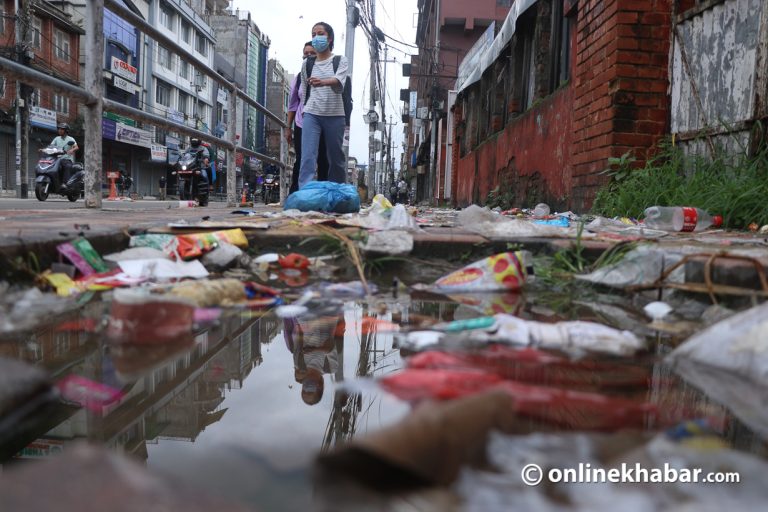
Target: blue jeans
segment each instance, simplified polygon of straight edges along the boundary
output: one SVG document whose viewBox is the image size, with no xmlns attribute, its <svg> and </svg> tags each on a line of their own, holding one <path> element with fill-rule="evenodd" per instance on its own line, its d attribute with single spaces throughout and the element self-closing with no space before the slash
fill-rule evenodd
<svg viewBox="0 0 768 512">
<path fill-rule="evenodd" d="M 343 139 L 345 127 L 345 116 L 318 116 L 304 112 L 301 143 L 302 147 L 301 165 L 299 176 L 299 189 L 303 188 L 306 184 L 314 180 L 316 171 L 320 138 L 321 133 L 325 141 L 327 158 L 329 164 L 328 173 L 328 181 L 346 183 L 346 165 L 343 147 Z"/>
</svg>

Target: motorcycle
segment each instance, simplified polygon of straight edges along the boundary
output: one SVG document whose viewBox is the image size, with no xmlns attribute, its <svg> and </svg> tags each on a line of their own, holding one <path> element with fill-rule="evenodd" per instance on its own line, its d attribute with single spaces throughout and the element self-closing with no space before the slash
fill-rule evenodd
<svg viewBox="0 0 768 512">
<path fill-rule="evenodd" d="M 262 187 L 262 198 L 265 204 L 276 203 L 280 201 L 280 191 L 279 176 L 268 174 L 265 178 Z"/>
<path fill-rule="evenodd" d="M 199 206 L 207 206 L 209 199 L 209 185 L 206 173 L 201 164 L 198 151 L 192 150 L 188 150 L 180 157 L 171 174 L 177 177 L 178 192 L 180 200 L 188 200 L 197 199 Z"/>
<path fill-rule="evenodd" d="M 46 201 L 50 194 L 59 194 L 67 198 L 70 202 L 75 202 L 84 193 L 84 170 L 81 163 L 72 163 L 72 176 L 66 181 L 66 189 L 62 189 L 59 170 L 66 151 L 50 145 L 40 151 L 43 153 L 36 166 L 35 195 L 39 201 Z M 68 142 L 71 147 L 75 142 Z"/>
</svg>

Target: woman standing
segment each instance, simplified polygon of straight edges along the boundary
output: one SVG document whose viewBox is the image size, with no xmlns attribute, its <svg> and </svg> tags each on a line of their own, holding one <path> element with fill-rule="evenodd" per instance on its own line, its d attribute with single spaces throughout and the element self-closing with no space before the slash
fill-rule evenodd
<svg viewBox="0 0 768 512">
<path fill-rule="evenodd" d="M 293 81 L 291 88 L 289 99 L 287 126 L 285 133 L 285 139 L 289 145 L 293 142 L 296 158 L 293 169 L 289 194 L 298 190 L 302 151 L 301 146 L 303 120 L 304 92 L 301 71 Z M 328 181 L 328 162 L 324 140 L 321 135 L 320 139 L 317 163 L 317 171 L 318 181 Z M 316 57 L 316 52 L 312 46 L 312 42 L 308 40 L 303 49 L 303 59 Z"/>
<path fill-rule="evenodd" d="M 325 141 L 329 167 L 328 180 L 339 183 L 346 183 L 346 165 L 343 144 L 345 125 L 345 113 L 342 95 L 347 76 L 348 64 L 346 57 L 342 56 L 338 59 L 338 66 L 335 70 L 333 61 L 334 31 L 329 24 L 321 22 L 314 25 L 312 29 L 312 45 L 317 53 L 316 59 L 307 58 L 302 65 L 302 85 L 305 91 L 302 136 L 302 154 L 299 181 L 299 189 L 312 181 L 316 171 L 321 134 Z M 312 61 L 311 74 L 307 74 L 307 64 Z"/>
</svg>

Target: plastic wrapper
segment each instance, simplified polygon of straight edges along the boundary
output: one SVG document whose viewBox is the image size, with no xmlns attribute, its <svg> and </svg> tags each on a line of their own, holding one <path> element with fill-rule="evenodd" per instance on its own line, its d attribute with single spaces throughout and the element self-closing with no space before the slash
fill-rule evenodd
<svg viewBox="0 0 768 512">
<path fill-rule="evenodd" d="M 311 211 L 341 213 L 357 213 L 360 209 L 360 198 L 356 188 L 350 184 L 343 184 L 326 181 L 322 182 L 314 181 L 307 184 L 299 190 L 289 195 L 285 202 L 284 210 L 296 209 L 304 212 Z"/>
<path fill-rule="evenodd" d="M 70 374 L 65 377 L 56 383 L 56 387 L 60 392 L 63 399 L 67 401 L 76 403 L 81 406 L 93 412 L 101 412 L 103 408 L 119 400 L 125 394 L 120 390 L 112 387 L 75 374 Z"/>
<path fill-rule="evenodd" d="M 719 322 L 694 335 L 672 352 L 665 361 L 673 366 L 675 371 L 715 400 L 728 408 L 746 424 L 768 439 L 768 303 L 764 303 Z"/>
<path fill-rule="evenodd" d="M 56 247 L 61 255 L 67 258 L 83 275 L 88 276 L 95 273 L 104 272 L 110 268 L 107 265 L 87 240 L 82 237 L 71 242 L 61 244 Z"/>
<path fill-rule="evenodd" d="M 374 231 L 369 233 L 366 242 L 361 248 L 364 252 L 369 253 L 393 255 L 402 255 L 409 254 L 413 251 L 414 243 L 413 237 L 410 233 L 403 231 Z"/>
<path fill-rule="evenodd" d="M 195 260 L 187 262 L 183 261 L 173 261 L 165 259 L 154 259 L 152 260 L 130 260 L 118 262 L 121 269 L 128 277 L 161 280 L 166 280 L 186 278 L 201 278 L 206 277 L 210 274 L 199 261 Z"/>
<path fill-rule="evenodd" d="M 439 279 L 428 288 L 432 291 L 448 294 L 455 293 L 496 291 L 503 290 L 517 290 L 523 286 L 526 276 L 526 270 L 522 260 L 522 253 L 518 251 L 502 253 L 494 255 L 466 266 Z"/>
<path fill-rule="evenodd" d="M 500 346 L 493 346 L 479 350 L 445 352 L 433 351 L 425 352 L 414 355 L 408 359 L 408 367 L 416 369 L 479 370 L 488 372 L 505 379 L 542 385 L 563 386 L 573 389 L 589 390 L 645 387 L 651 376 L 647 367 L 623 364 L 615 362 L 584 359 L 576 361 L 553 354 L 530 348 L 516 349 Z"/>
<path fill-rule="evenodd" d="M 222 242 L 214 249 L 203 256 L 202 262 L 206 267 L 225 268 L 233 264 L 243 255 L 243 251 L 237 246 L 224 242 Z"/>
<path fill-rule="evenodd" d="M 496 337 L 507 342 L 519 345 L 568 351 L 585 351 L 606 353 L 627 356 L 645 348 L 645 343 L 631 332 L 618 330 L 598 323 L 579 321 L 560 322 L 552 324 L 526 320 L 514 316 L 501 314 L 495 316 L 497 324 Z"/>
<path fill-rule="evenodd" d="M 574 429 L 593 430 L 612 430 L 628 427 L 640 428 L 648 422 L 658 420 L 658 410 L 653 404 L 588 392 L 529 384 L 505 379 L 498 375 L 481 370 L 463 369 L 454 370 L 432 369 L 408 369 L 389 375 L 380 380 L 382 388 L 404 400 L 415 402 L 428 399 L 437 400 L 447 400 L 473 395 L 484 391 L 499 390 L 512 396 L 515 413 L 547 423 Z"/>
<path fill-rule="evenodd" d="M 216 279 L 218 280 L 185 281 L 175 285 L 165 294 L 170 297 L 175 297 L 190 302 L 198 307 L 225 306 L 230 306 L 235 304 L 244 302 L 247 298 L 245 286 L 241 281 L 234 279 Z"/>
</svg>

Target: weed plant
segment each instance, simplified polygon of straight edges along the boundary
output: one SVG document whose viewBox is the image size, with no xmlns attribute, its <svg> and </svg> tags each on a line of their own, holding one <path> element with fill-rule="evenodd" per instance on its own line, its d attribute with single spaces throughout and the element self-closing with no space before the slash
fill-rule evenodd
<svg viewBox="0 0 768 512">
<path fill-rule="evenodd" d="M 612 177 L 611 182 L 598 191 L 592 209 L 593 213 L 609 217 L 624 216 L 637 218 L 642 217 L 644 209 L 653 205 L 666 206 L 689 206 L 702 208 L 713 214 L 723 215 L 723 227 L 743 229 L 753 222 L 763 225 L 768 224 L 768 149 L 764 146 L 753 156 L 741 156 L 727 155 L 723 150 L 716 150 L 714 158 L 685 155 L 681 149 L 667 142 L 660 144 L 657 154 L 649 159 L 643 168 L 633 169 L 634 160 L 628 153 L 618 159 L 611 159 L 612 168 L 604 172 Z"/>
</svg>

